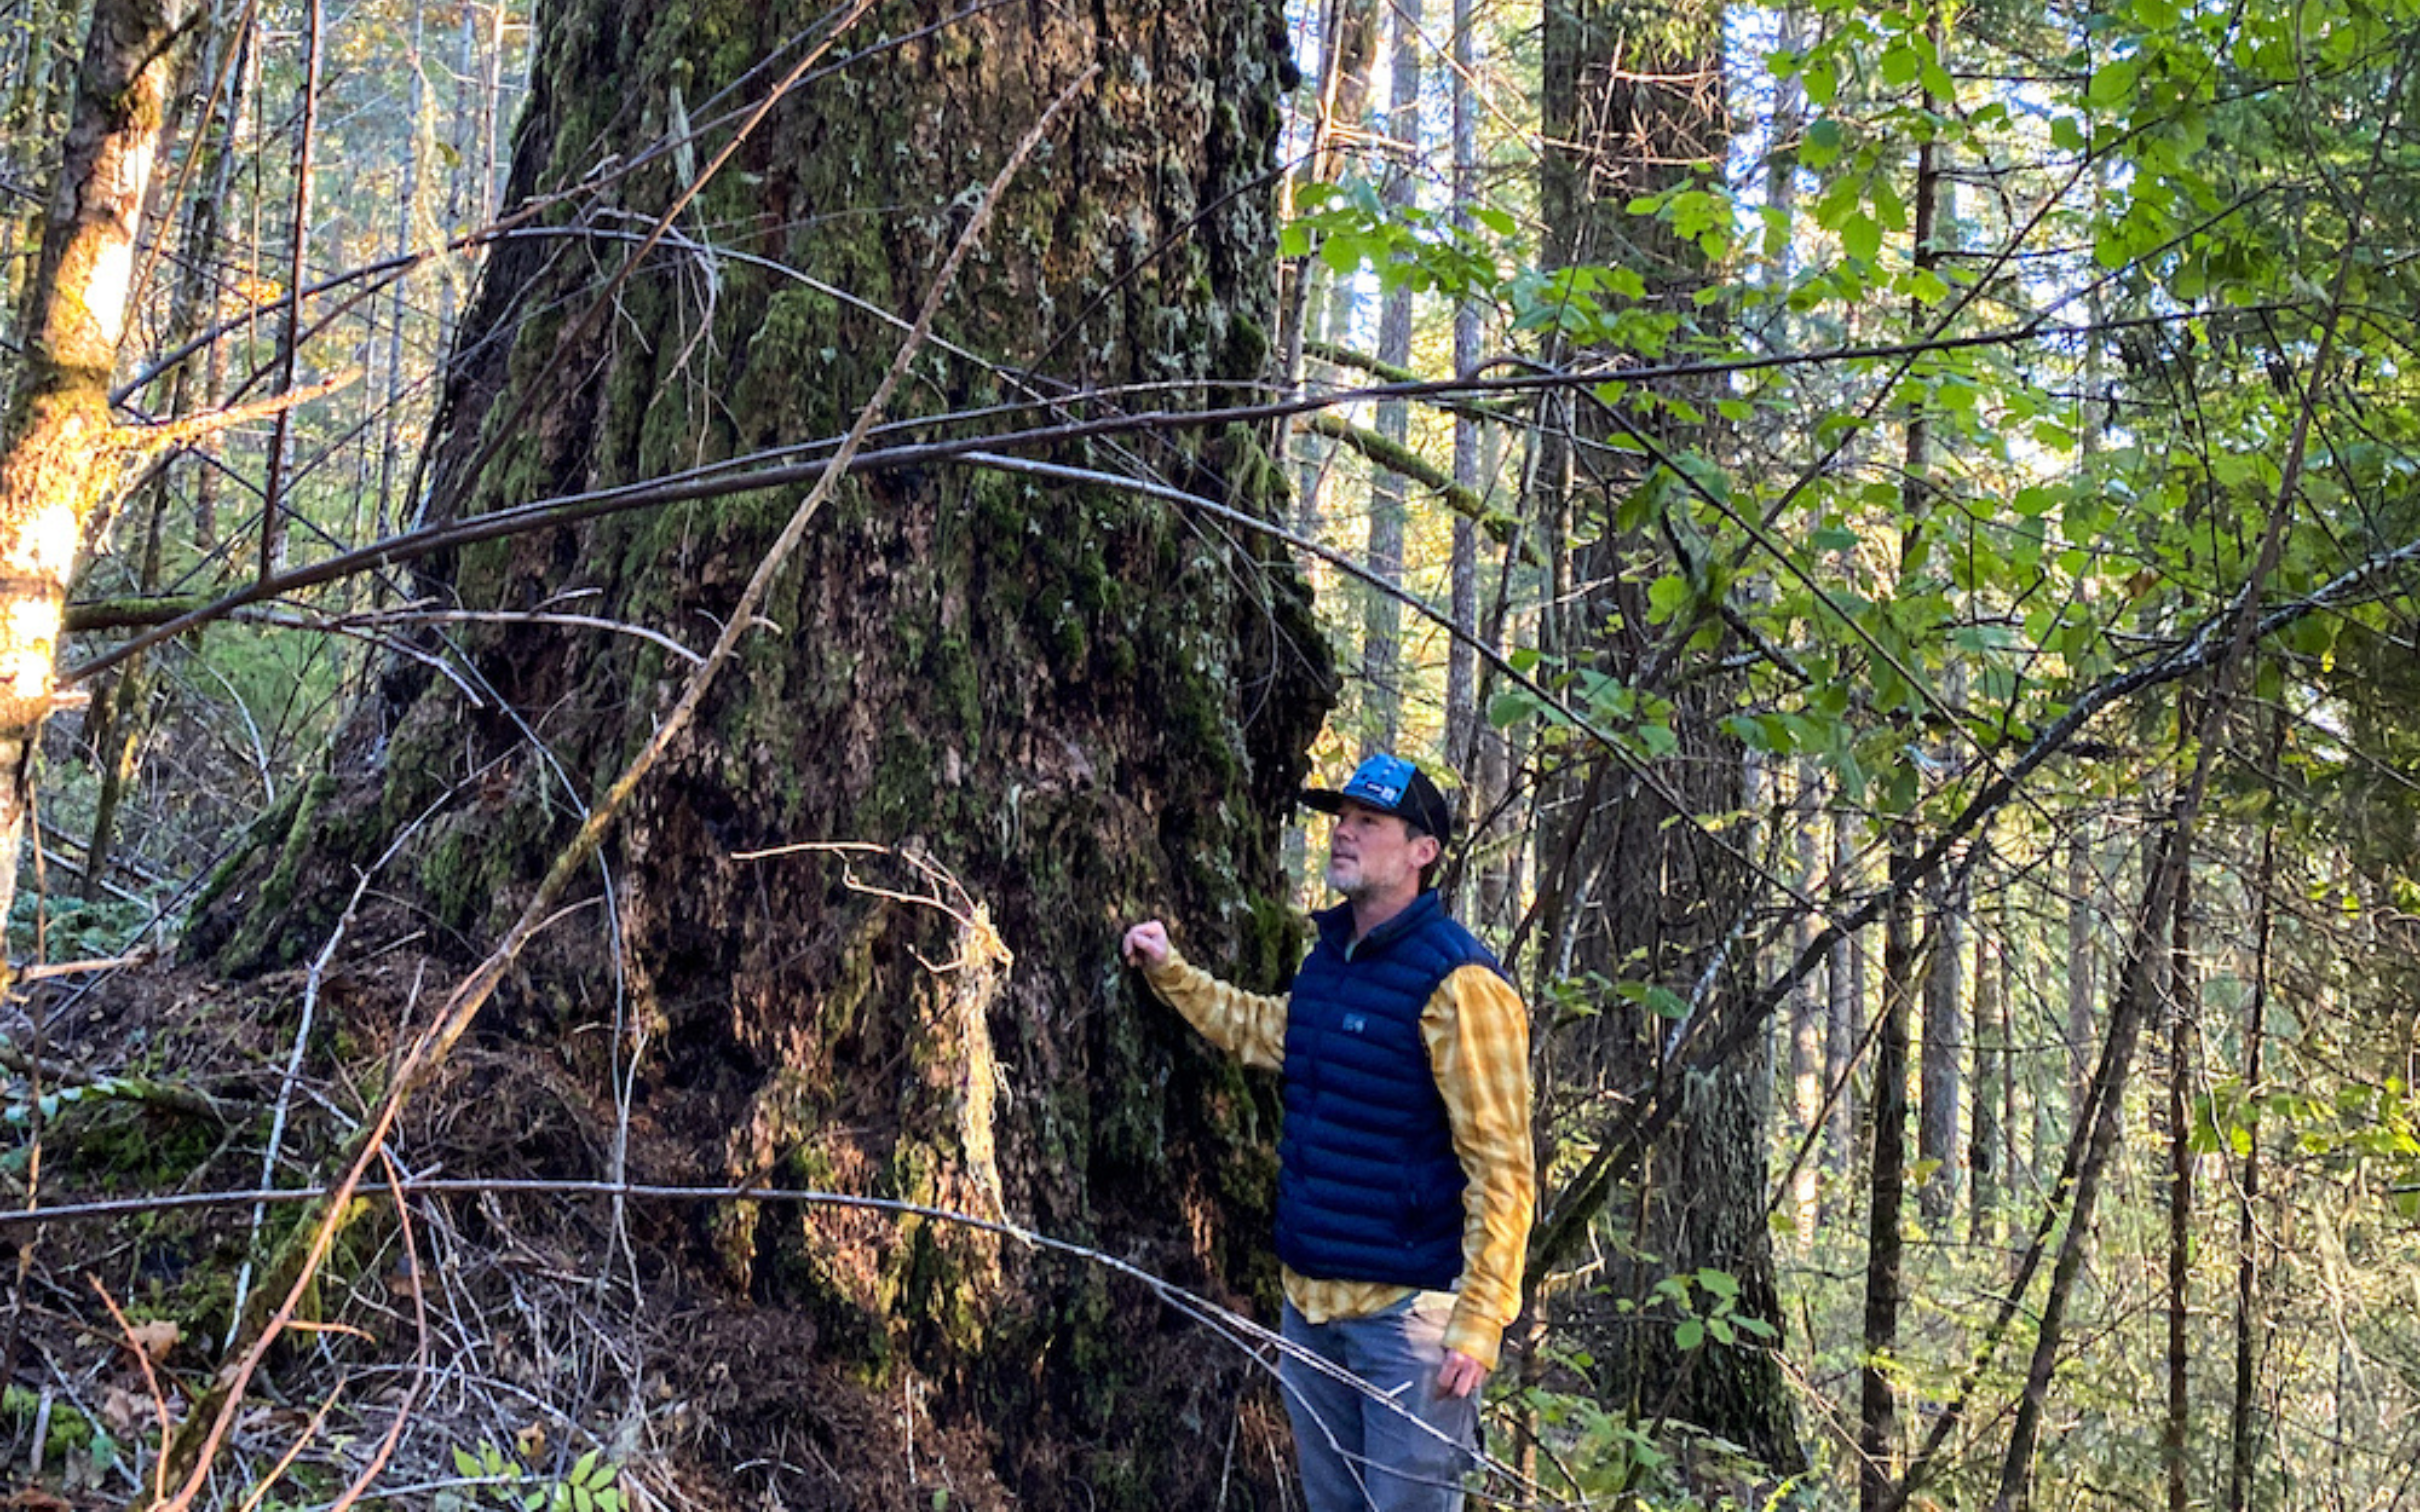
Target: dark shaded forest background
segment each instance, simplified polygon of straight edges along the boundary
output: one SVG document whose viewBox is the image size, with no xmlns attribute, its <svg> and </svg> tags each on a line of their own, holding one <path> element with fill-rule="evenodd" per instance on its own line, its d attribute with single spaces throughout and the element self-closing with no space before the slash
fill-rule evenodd
<svg viewBox="0 0 2420 1512">
<path fill-rule="evenodd" d="M 0 1030 L 0 1477 L 20 1507 L 1284 1507 L 1298 1504 L 1271 1366 L 1274 1088 L 1219 1063 L 1115 961 L 1125 922 L 1164 913 L 1191 956 L 1273 990 L 1298 958 L 1325 839 L 1290 795 L 1389 748 L 1450 775 L 1466 827 L 1444 884 L 1531 1003 L 1543 1188 L 1526 1313 L 1491 1390 L 1486 1499 L 1529 1506 L 2397 1507 L 2420 1469 L 2414 1013 L 2420 412 L 2411 408 L 2420 11 L 2366 3 L 2082 6 L 1215 0 L 1036 4 L 31 0 L 0 9 L 0 836 L 21 835 Z"/>
</svg>

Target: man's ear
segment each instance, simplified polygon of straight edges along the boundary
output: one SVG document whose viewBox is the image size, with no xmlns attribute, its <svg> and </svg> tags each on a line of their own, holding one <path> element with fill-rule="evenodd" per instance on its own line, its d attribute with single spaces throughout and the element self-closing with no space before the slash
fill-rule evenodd
<svg viewBox="0 0 2420 1512">
<path fill-rule="evenodd" d="M 1442 843 L 1436 837 L 1424 833 L 1419 833 L 1414 836 L 1415 869 L 1424 870 L 1436 861 L 1442 856 Z M 1419 850 L 1425 844 L 1425 855 Z"/>
</svg>

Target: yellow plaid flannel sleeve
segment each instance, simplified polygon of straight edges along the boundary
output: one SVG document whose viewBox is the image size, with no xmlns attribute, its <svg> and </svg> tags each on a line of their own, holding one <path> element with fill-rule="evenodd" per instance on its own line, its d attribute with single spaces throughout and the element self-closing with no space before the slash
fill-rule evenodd
<svg viewBox="0 0 2420 1512">
<path fill-rule="evenodd" d="M 1502 1333 L 1519 1312 L 1522 1270 L 1535 1203 L 1527 1011 L 1516 992 L 1500 976 L 1481 964 L 1458 968 L 1436 991 L 1422 1014 L 1422 1029 L 1467 1182 L 1466 1191 L 1465 1267 L 1444 1344 L 1493 1370 L 1498 1359 Z"/>
<path fill-rule="evenodd" d="M 1166 962 L 1145 971 L 1146 980 L 1155 992 L 1218 1048 L 1241 1059 L 1246 1066 L 1273 1071 L 1281 1067 L 1288 1004 L 1287 995 L 1261 995 L 1245 992 L 1187 963 L 1172 945 Z"/>
</svg>

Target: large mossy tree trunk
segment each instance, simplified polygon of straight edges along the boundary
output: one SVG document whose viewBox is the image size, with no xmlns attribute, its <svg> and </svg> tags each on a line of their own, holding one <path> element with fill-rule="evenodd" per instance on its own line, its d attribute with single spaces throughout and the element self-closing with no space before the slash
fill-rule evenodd
<svg viewBox="0 0 2420 1512">
<path fill-rule="evenodd" d="M 630 1176 L 846 1190 L 1004 1214 L 1235 1303 L 1275 1294 L 1266 1241 L 1272 1107 L 1137 990 L 1114 957 L 1125 920 L 1167 910 L 1188 950 L 1261 987 L 1280 985 L 1299 954 L 1277 841 L 1332 684 L 1295 573 L 1256 537 L 1130 492 L 932 464 L 871 471 L 841 487 L 698 719 L 634 799 L 590 901 L 540 938 L 482 1023 L 492 1041 L 562 1057 L 603 1107 L 632 1056 Z M 721 131 L 550 209 L 551 228 L 500 243 L 464 326 L 431 455 L 429 503 L 441 518 L 629 482 L 845 430 L 891 360 L 911 315 L 979 192 L 1057 96 L 1095 63 L 1103 71 L 1051 130 L 1003 201 L 891 413 L 908 419 L 1107 385 L 1154 383 L 1134 409 L 1187 409 L 1224 398 L 1190 384 L 1264 377 L 1274 239 L 1269 187 L 1285 39 L 1275 0 L 1113 0 L 1086 7 L 878 5 L 742 147 L 594 322 L 582 315 Z M 759 1305 L 802 1317 L 852 1404 L 798 1402 L 801 1424 L 891 1420 L 906 1375 L 985 1450 L 996 1485 L 1032 1507 L 1207 1505 L 1251 1362 L 1096 1267 L 906 1219 L 735 1203 L 694 1224 L 658 1219 L 647 1264 L 700 1267 Z M 190 938 L 230 970 L 297 961 L 325 941 L 355 873 L 417 823 L 379 887 L 403 893 L 464 960 L 497 936 L 579 818 L 668 709 L 690 668 L 643 638 L 522 623 L 463 642 L 473 687 L 398 663 L 273 845 L 225 887 Z M 512 172 L 512 199 L 528 204 L 637 159 L 669 122 L 705 122 L 768 87 L 823 8 L 761 0 L 550 0 Z M 462 551 L 427 585 L 483 610 L 557 602 L 703 645 L 800 495 L 788 487 L 608 517 Z M 1053 459 L 1161 482 L 1274 519 L 1283 485 L 1258 432 L 1228 425 L 1062 450 Z M 803 841 L 889 846 L 879 853 L 740 856 Z"/>
<path fill-rule="evenodd" d="M 1545 640 L 1563 665 L 1597 670 L 1649 700 L 1668 701 L 1675 747 L 1643 783 L 1608 752 L 1581 752 L 1542 802 L 1541 884 L 1550 969 L 1654 985 L 1718 1020 L 1754 996 L 1754 960 L 1732 941 L 1753 883 L 1737 843 L 1707 826 L 1747 805 L 1745 753 L 1718 726 L 1733 689 L 1722 677 L 1681 675 L 1699 661 L 1681 645 L 1699 626 L 1688 615 L 1659 626 L 1648 607 L 1648 584 L 1676 564 L 1652 529 L 1621 529 L 1618 505 L 1651 480 L 1632 449 L 1601 445 L 1614 431 L 1604 412 L 1577 405 L 1543 448 L 1539 512 L 1562 556 Z M 1766 1210 L 1766 1127 L 1773 1092 L 1770 1036 L 1755 1033 L 1728 1062 L 1701 1075 L 1668 1059 L 1672 1023 L 1621 998 L 1550 1042 L 1557 1076 L 1678 1103 L 1678 1116 L 1643 1162 L 1634 1188 L 1611 1198 L 1606 1281 L 1595 1298 L 1559 1305 L 1564 1325 L 1589 1339 L 1602 1392 L 1644 1418 L 1675 1418 L 1787 1470 L 1804 1462 L 1785 1384 L 1771 1350 L 1748 1338 L 1682 1350 L 1656 1284 L 1714 1269 L 1735 1279 L 1740 1313 L 1779 1322 Z M 1549 0 L 1543 31 L 1546 153 L 1541 186 L 1548 267 L 1616 264 L 1638 273 L 1650 302 L 1687 316 L 1710 273 L 1696 245 L 1625 208 L 1633 197 L 1672 186 L 1727 153 L 1720 0 Z M 1715 438 L 1659 421 L 1649 423 L 1668 453 L 1709 447 Z M 1673 486 L 1661 508 L 1687 515 L 1686 490 Z"/>
</svg>

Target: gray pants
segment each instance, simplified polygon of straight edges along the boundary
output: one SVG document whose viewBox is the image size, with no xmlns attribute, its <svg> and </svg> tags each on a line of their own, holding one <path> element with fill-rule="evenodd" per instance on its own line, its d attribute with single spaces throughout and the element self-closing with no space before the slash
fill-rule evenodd
<svg viewBox="0 0 2420 1512">
<path fill-rule="evenodd" d="M 1279 1378 L 1291 1416 L 1309 1512 L 1458 1512 L 1464 1504 L 1461 1477 L 1472 1463 L 1480 1396 L 1440 1397 L 1435 1389 L 1452 1298 L 1443 1293 L 1419 1293 L 1379 1315 L 1310 1325 L 1290 1304 L 1284 1309 L 1282 1335 L 1289 1343 L 1367 1383 L 1358 1388 L 1290 1355 L 1281 1360 Z"/>
</svg>

